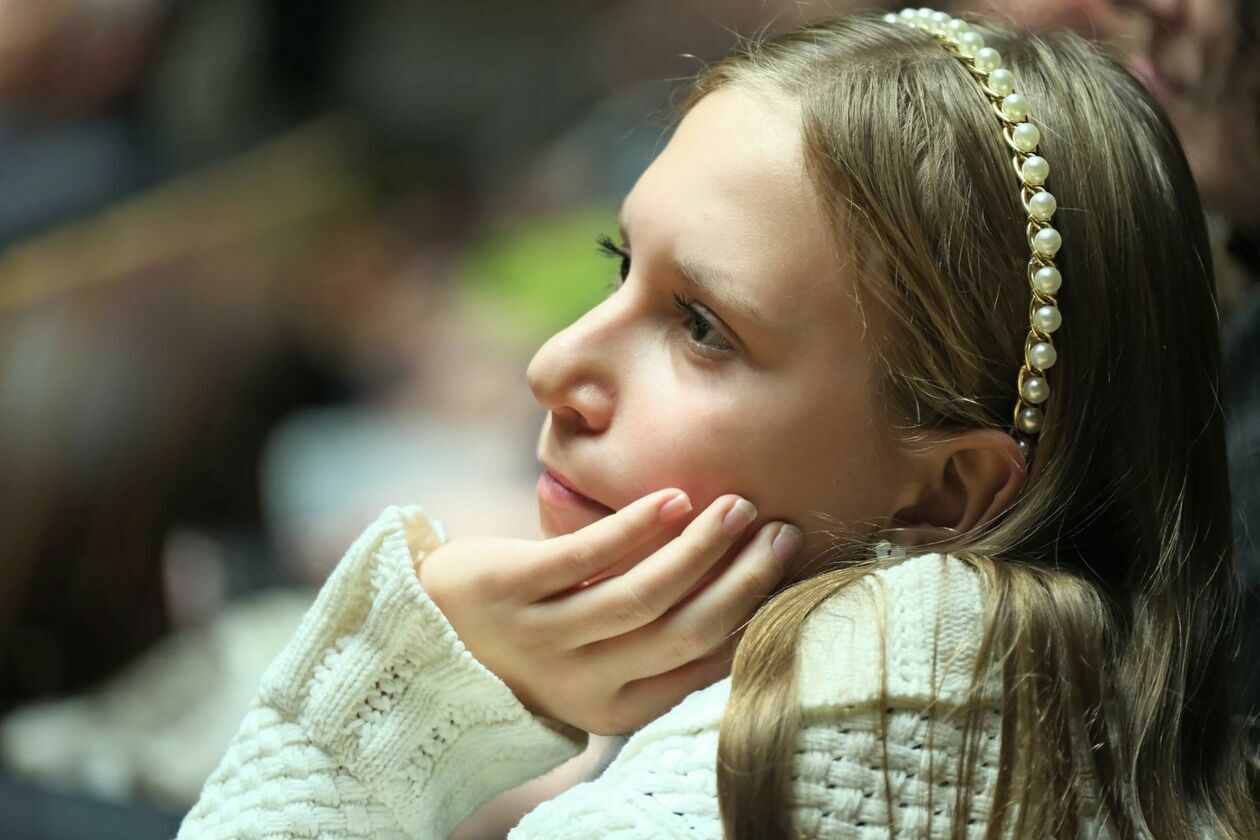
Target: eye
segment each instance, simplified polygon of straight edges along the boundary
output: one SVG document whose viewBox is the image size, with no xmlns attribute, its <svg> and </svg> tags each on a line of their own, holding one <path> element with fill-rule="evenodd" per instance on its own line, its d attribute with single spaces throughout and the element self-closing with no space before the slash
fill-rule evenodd
<svg viewBox="0 0 1260 840">
<path fill-rule="evenodd" d="M 706 351 L 711 355 L 729 353 L 735 349 L 732 344 L 723 337 L 704 314 L 708 311 L 675 293 L 674 298 L 676 307 L 687 316 L 689 331 L 689 336 L 693 343 Z"/>
<path fill-rule="evenodd" d="M 685 322 L 691 343 L 704 354 L 710 356 L 718 356 L 727 354 L 735 350 L 734 346 L 719 332 L 707 315 L 709 311 L 680 295 L 673 294 L 676 308 L 685 315 Z M 611 258 L 620 260 L 619 276 L 610 280 L 606 289 L 610 294 L 620 287 L 628 277 L 631 257 L 629 251 L 623 246 L 619 246 L 606 234 L 600 234 L 597 238 L 597 245 L 600 253 Z"/>
<path fill-rule="evenodd" d="M 609 258 L 620 260 L 619 276 L 608 281 L 607 292 L 615 291 L 628 277 L 630 266 L 630 254 L 626 249 L 618 245 L 606 234 L 600 234 L 597 238 L 598 251 Z"/>
</svg>

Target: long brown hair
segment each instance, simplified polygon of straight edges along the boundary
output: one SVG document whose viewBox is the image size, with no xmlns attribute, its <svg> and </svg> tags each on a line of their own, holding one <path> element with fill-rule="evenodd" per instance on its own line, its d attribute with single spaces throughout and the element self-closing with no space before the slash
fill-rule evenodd
<svg viewBox="0 0 1260 840">
<path fill-rule="evenodd" d="M 989 663 L 1003 675 L 1001 759 L 988 836 L 1005 833 L 1070 836 L 1083 828 L 1080 804 L 1090 797 L 1117 836 L 1260 836 L 1249 768 L 1228 707 L 1231 631 L 1239 589 L 1233 569 L 1219 370 L 1218 320 L 1208 242 L 1198 196 L 1179 144 L 1159 107 L 1127 73 L 1090 43 L 1067 32 L 1043 37 L 978 26 L 1032 101 L 1058 204 L 1064 313 L 1043 433 L 1020 498 L 1004 515 L 951 544 L 948 550 L 978 571 L 986 593 L 986 620 L 976 680 Z M 983 92 L 958 61 L 920 31 L 861 15 L 829 20 L 741 48 L 700 75 L 680 111 L 728 85 L 799 103 L 805 162 L 847 250 L 857 252 L 850 267 L 881 369 L 880 392 L 898 446 L 957 429 L 1009 427 L 1028 320 L 1027 243 L 1011 157 Z M 793 837 L 791 761 L 801 723 L 795 649 L 813 608 L 870 571 L 872 532 L 841 528 L 822 572 L 781 592 L 755 615 L 738 649 L 719 746 L 718 792 L 727 837 Z M 970 814 L 969 784 L 952 813 Z M 949 833 L 967 833 L 959 818 Z"/>
</svg>

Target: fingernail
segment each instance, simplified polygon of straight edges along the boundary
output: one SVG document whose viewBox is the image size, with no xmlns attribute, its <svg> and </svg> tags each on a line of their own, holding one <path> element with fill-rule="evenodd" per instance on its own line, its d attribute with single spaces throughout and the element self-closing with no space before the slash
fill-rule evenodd
<svg viewBox="0 0 1260 840">
<path fill-rule="evenodd" d="M 742 532 L 756 517 L 757 511 L 754 505 L 746 499 L 739 499 L 723 519 L 723 527 L 729 536 L 735 536 Z"/>
<path fill-rule="evenodd" d="M 779 531 L 772 543 L 772 551 L 780 561 L 785 562 L 797 553 L 801 547 L 802 541 L 802 534 L 798 528 L 790 524 L 785 524 Z"/>
<path fill-rule="evenodd" d="M 685 493 L 679 493 L 661 507 L 659 511 L 659 517 L 662 522 L 668 522 L 690 511 L 692 506 L 688 497 Z"/>
</svg>

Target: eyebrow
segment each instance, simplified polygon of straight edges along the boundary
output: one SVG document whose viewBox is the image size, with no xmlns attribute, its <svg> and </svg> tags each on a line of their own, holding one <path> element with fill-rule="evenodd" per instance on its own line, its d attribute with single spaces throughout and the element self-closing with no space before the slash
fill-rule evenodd
<svg viewBox="0 0 1260 840">
<path fill-rule="evenodd" d="M 694 293 L 714 302 L 719 308 L 731 312 L 762 330 L 771 333 L 777 331 L 778 327 L 765 318 L 755 303 L 734 291 L 739 285 L 737 279 L 724 269 L 706 265 L 683 254 L 674 256 L 668 266 L 671 271 L 683 280 L 686 286 Z M 629 244 L 630 239 L 626 232 L 624 211 L 625 203 L 624 198 L 617 212 L 618 229 L 623 241 Z"/>
</svg>

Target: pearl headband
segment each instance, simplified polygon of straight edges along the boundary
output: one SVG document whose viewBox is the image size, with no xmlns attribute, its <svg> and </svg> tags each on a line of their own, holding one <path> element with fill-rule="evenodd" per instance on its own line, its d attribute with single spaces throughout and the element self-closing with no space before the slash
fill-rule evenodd
<svg viewBox="0 0 1260 840">
<path fill-rule="evenodd" d="M 1031 252 L 1027 270 L 1032 294 L 1023 365 L 1018 374 L 1018 397 L 1015 408 L 1012 433 L 1027 462 L 1044 424 L 1042 405 L 1050 395 L 1045 371 L 1056 363 L 1057 353 L 1051 337 L 1063 321 L 1055 296 L 1063 279 L 1053 260 L 1061 245 L 1061 235 L 1049 222 L 1056 209 L 1056 198 L 1043 187 L 1050 170 L 1047 161 L 1035 153 L 1041 136 L 1038 128 L 1028 120 L 1028 100 L 1016 90 L 1012 71 L 1001 67 L 1001 58 L 966 21 L 924 7 L 884 15 L 884 21 L 916 27 L 933 36 L 976 77 L 1001 123 L 1004 138 L 1014 153 L 1012 161 L 1020 183 L 1022 203 L 1028 214 L 1026 231 Z"/>
</svg>

